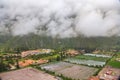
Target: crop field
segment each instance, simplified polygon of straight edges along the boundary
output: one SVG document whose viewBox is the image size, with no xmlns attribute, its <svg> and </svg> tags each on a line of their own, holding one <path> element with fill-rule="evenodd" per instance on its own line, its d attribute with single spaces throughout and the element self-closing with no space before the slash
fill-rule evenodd
<svg viewBox="0 0 120 80">
<path fill-rule="evenodd" d="M 82 55 L 79 55 L 75 57 L 75 59 L 88 60 L 100 61 L 105 62 L 110 58 L 108 57 L 101 57 L 93 56 L 86 54 Z"/>
<path fill-rule="evenodd" d="M 112 56 L 108 55 L 110 56 L 101 54 L 97 54 L 85 53 L 87 54 L 80 55 L 70 58 L 63 60 L 71 63 L 86 65 L 87 66 L 99 67 L 103 67 L 106 63 Z"/>
<path fill-rule="evenodd" d="M 105 64 L 105 62 L 98 61 L 90 60 L 84 60 L 72 58 L 67 58 L 69 59 L 65 59 L 65 61 L 72 63 L 85 65 L 90 66 L 97 67 L 95 66 L 99 67 L 103 67 Z"/>
<path fill-rule="evenodd" d="M 107 58 L 111 58 L 112 56 L 105 55 L 101 54 L 95 54 L 87 53 L 83 55 L 90 56 L 100 57 Z"/>
<path fill-rule="evenodd" d="M 48 74 L 42 71 L 37 70 L 33 68 L 24 68 L 26 69 L 22 69 L 14 71 L 13 71 L 2 73 L 0 73 L 0 76 L 1 80 L 58 80 L 53 76 Z"/>
<path fill-rule="evenodd" d="M 58 63 L 54 63 L 42 65 L 40 67 L 43 69 L 53 72 L 55 72 L 56 75 L 61 75 L 61 74 L 65 76 L 66 77 L 77 80 L 79 79 L 82 80 L 87 79 L 91 76 L 95 74 L 98 70 L 97 68 L 93 68 L 85 66 L 74 64 L 69 63 L 65 62 L 56 62 Z"/>
<path fill-rule="evenodd" d="M 109 61 L 107 65 L 111 66 L 115 68 L 120 68 L 120 53 L 116 53 L 116 55 Z"/>
<path fill-rule="evenodd" d="M 41 68 L 44 69 L 51 71 L 56 71 L 54 72 L 62 70 L 69 67 L 73 66 L 74 64 L 63 62 L 54 62 L 56 63 L 53 63 L 49 64 L 51 63 L 41 65 Z"/>
</svg>

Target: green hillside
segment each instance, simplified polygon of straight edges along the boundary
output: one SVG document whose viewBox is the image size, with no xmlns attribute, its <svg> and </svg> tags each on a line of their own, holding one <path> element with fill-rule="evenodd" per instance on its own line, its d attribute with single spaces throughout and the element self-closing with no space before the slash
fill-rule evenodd
<svg viewBox="0 0 120 80">
<path fill-rule="evenodd" d="M 59 39 L 61 38 L 55 38 L 44 36 L 40 36 L 33 34 L 28 34 L 30 35 L 18 36 L 14 36 L 16 37 L 11 36 L 1 35 L 0 38 L 0 47 L 2 51 L 14 51 L 14 50 L 19 48 L 21 50 L 35 49 L 40 48 L 55 48 L 53 49 L 62 48 L 66 48 L 64 49 L 68 48 L 83 49 L 87 49 L 85 50 L 92 49 L 97 49 L 95 48 L 102 49 L 107 49 L 105 50 L 114 49 L 119 49 L 120 47 L 120 37 L 88 37 L 90 38 L 83 37 L 69 38 L 65 38 Z"/>
</svg>

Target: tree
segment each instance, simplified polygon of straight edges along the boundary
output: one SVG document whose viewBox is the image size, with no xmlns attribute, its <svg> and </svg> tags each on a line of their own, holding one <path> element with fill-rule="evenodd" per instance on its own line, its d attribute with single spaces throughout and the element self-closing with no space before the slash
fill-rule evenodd
<svg viewBox="0 0 120 80">
<path fill-rule="evenodd" d="M 19 59 L 20 55 L 19 57 L 20 52 L 21 52 L 19 48 L 16 48 L 16 55 L 17 53 L 16 60 L 16 65 L 17 69 L 21 68 L 19 66 Z"/>
<path fill-rule="evenodd" d="M 61 57 L 60 59 L 60 56 L 57 56 L 56 60 L 59 61 L 60 61 Z"/>
<path fill-rule="evenodd" d="M 20 60 L 16 59 L 16 68 L 19 69 L 20 68 L 19 65 L 19 61 Z"/>
</svg>

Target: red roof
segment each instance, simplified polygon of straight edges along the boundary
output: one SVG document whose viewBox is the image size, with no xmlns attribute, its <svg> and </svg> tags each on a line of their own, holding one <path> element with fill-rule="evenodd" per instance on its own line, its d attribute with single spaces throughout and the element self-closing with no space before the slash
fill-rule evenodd
<svg viewBox="0 0 120 80">
<path fill-rule="evenodd" d="M 100 80 L 98 77 L 94 76 L 93 76 L 88 79 L 89 80 Z"/>
</svg>

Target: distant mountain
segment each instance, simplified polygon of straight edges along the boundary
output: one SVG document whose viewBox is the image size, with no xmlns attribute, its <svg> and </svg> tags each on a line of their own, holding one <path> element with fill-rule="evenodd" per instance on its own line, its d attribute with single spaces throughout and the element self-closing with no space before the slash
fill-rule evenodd
<svg viewBox="0 0 120 80">
<path fill-rule="evenodd" d="M 22 36 L 16 36 L 4 35 L 0 35 L 0 46 L 1 50 L 6 51 L 13 51 L 17 49 L 24 50 L 32 49 L 43 48 L 52 48 L 56 49 L 61 48 L 65 49 L 69 48 L 82 49 L 97 49 L 95 48 L 102 49 L 108 49 L 106 50 L 113 49 L 119 49 L 120 47 L 120 37 L 88 37 L 90 38 L 84 37 L 68 38 L 54 38 L 46 36 L 42 36 L 36 35 L 31 33 L 31 34 L 26 35 Z"/>
</svg>

